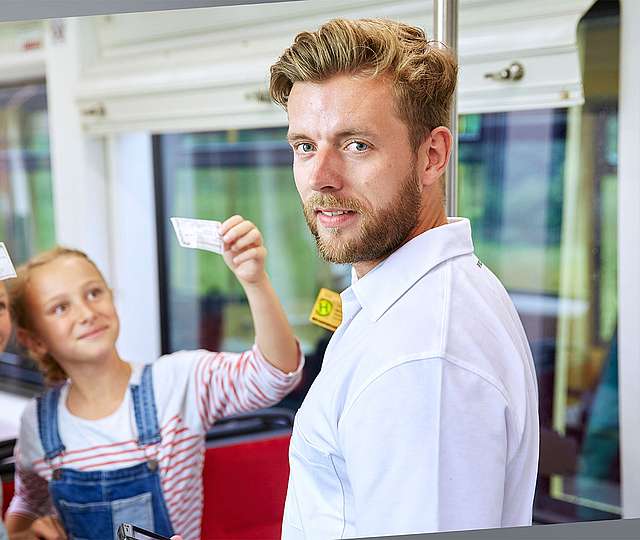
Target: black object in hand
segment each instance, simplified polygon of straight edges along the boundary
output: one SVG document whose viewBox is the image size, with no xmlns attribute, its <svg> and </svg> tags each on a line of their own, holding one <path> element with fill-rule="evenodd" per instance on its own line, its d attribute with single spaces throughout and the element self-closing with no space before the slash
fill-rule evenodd
<svg viewBox="0 0 640 540">
<path fill-rule="evenodd" d="M 146 530 L 128 523 L 122 523 L 117 530 L 118 540 L 170 540 L 170 538 L 163 536 L 151 531 Z"/>
</svg>

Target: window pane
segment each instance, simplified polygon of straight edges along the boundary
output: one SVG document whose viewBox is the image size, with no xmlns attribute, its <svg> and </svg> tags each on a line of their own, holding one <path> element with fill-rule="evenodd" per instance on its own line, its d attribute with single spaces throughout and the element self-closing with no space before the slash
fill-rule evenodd
<svg viewBox="0 0 640 540">
<path fill-rule="evenodd" d="M 598 3 L 579 25 L 579 40 L 584 62 L 585 105 L 570 109 L 525 111 L 464 116 L 460 123 L 460 214 L 471 218 L 477 255 L 501 278 L 516 305 L 531 344 L 538 376 L 542 433 L 541 467 L 536 504 L 537 513 L 550 521 L 611 518 L 620 513 L 620 485 L 617 362 L 617 49 L 619 20 L 615 3 Z"/>
</svg>

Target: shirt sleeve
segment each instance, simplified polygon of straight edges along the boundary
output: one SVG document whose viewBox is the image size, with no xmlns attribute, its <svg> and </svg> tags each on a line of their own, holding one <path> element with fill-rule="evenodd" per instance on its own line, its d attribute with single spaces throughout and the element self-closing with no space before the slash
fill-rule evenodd
<svg viewBox="0 0 640 540">
<path fill-rule="evenodd" d="M 264 357 L 256 344 L 251 349 L 241 353 L 214 353 L 200 350 L 200 358 L 194 363 L 189 377 L 187 406 L 193 409 L 186 416 L 197 422 L 202 430 L 207 431 L 218 419 L 234 414 L 251 411 L 270 406 L 278 402 L 300 382 L 304 359 L 299 347 L 299 363 L 295 372 L 285 373 L 270 364 Z"/>
<path fill-rule="evenodd" d="M 43 451 L 41 447 L 37 426 L 36 404 L 33 400 L 27 405 L 22 416 L 18 440 L 14 453 L 15 455 L 14 494 L 7 510 L 7 514 L 14 513 L 36 518 L 54 513 L 53 507 L 48 488 L 48 481 L 39 475 L 34 464 L 43 460 Z"/>
<path fill-rule="evenodd" d="M 507 453 L 507 402 L 497 387 L 478 375 L 439 358 L 412 361 L 393 367 L 370 382 L 345 411 L 339 425 L 339 435 L 345 458 L 347 472 L 355 500 L 355 522 L 358 536 L 412 533 L 499 527 L 501 520 Z"/>
</svg>

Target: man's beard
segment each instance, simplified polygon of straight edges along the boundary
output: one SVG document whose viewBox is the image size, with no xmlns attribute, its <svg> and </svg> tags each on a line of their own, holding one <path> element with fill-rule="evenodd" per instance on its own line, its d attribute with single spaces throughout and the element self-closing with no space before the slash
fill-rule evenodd
<svg viewBox="0 0 640 540">
<path fill-rule="evenodd" d="M 385 208 L 373 211 L 366 209 L 357 199 L 342 199 L 328 193 L 315 193 L 303 204 L 304 214 L 308 225 L 315 238 L 318 251 L 321 257 L 331 263 L 355 263 L 365 261 L 374 261 L 384 259 L 400 247 L 407 239 L 412 230 L 416 227 L 421 209 L 421 191 L 419 187 L 419 179 L 413 166 L 411 172 L 405 177 L 400 191 L 395 199 Z M 349 240 L 343 240 L 343 230 L 339 228 L 324 228 L 326 234 L 322 238 L 318 232 L 317 216 L 313 208 L 338 208 L 353 211 L 360 215 L 359 232 Z"/>
</svg>

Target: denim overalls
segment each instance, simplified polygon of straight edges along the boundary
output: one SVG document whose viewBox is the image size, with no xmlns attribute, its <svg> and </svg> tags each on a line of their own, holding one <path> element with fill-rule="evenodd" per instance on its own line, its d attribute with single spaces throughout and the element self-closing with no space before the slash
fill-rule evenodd
<svg viewBox="0 0 640 540">
<path fill-rule="evenodd" d="M 64 467 L 64 446 L 60 438 L 58 428 L 58 404 L 60 396 L 60 388 L 53 388 L 38 399 L 38 425 L 46 460 L 53 469 L 52 479 L 49 483 L 49 491 L 70 540 L 115 540 L 118 526 L 125 521 L 170 537 L 173 532 L 161 487 L 157 461 L 151 457 L 144 463 L 116 470 L 84 472 Z M 151 365 L 145 365 L 140 384 L 129 386 L 134 407 L 139 446 L 149 455 L 161 438 L 157 418 L 153 387 Z"/>
</svg>

